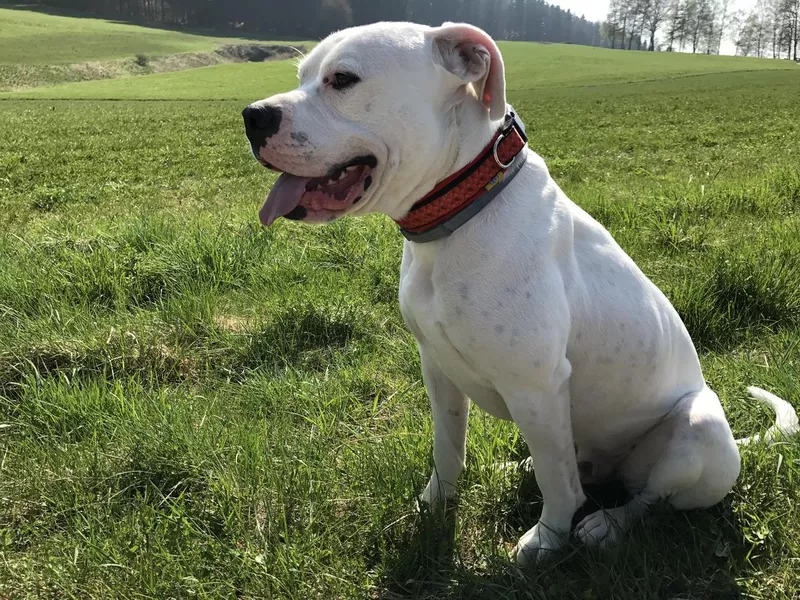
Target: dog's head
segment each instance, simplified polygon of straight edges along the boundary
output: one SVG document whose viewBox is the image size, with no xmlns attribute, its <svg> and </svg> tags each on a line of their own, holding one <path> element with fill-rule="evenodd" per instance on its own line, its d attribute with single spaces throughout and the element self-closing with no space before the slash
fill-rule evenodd
<svg viewBox="0 0 800 600">
<path fill-rule="evenodd" d="M 470 105 L 479 122 L 469 124 L 477 128 L 503 118 L 505 110 L 505 79 L 502 58 L 496 45 L 484 31 L 469 25 L 449 24 L 436 28 L 407 23 L 381 23 L 338 31 L 321 42 L 299 65 L 299 86 L 294 90 L 253 103 L 243 110 L 246 133 L 255 156 L 261 164 L 281 173 L 259 215 L 266 226 L 281 216 L 309 222 L 327 222 L 346 214 L 383 212 L 397 219 L 452 168 L 459 150 L 456 135 L 457 108 Z"/>
</svg>

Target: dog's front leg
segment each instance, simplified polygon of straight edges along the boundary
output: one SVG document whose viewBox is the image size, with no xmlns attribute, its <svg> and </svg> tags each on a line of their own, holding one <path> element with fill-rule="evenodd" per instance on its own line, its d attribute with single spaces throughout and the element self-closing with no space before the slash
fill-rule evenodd
<svg viewBox="0 0 800 600">
<path fill-rule="evenodd" d="M 430 505 L 436 505 L 446 498 L 452 497 L 456 491 L 456 483 L 465 466 L 466 438 L 469 403 L 468 399 L 442 371 L 420 345 L 420 351 L 423 379 L 427 389 L 432 410 L 434 429 L 434 469 L 428 484 L 419 498 Z"/>
<path fill-rule="evenodd" d="M 501 392 L 509 411 L 527 443 L 532 456 L 535 477 L 543 498 L 543 509 L 538 523 L 521 537 L 515 549 L 517 563 L 522 566 L 546 557 L 548 553 L 559 549 L 567 542 L 574 513 L 586 500 L 580 483 L 571 424 L 568 375 L 550 385 L 535 384 L 523 385 Z M 557 371 L 569 374 L 569 365 Z"/>
</svg>

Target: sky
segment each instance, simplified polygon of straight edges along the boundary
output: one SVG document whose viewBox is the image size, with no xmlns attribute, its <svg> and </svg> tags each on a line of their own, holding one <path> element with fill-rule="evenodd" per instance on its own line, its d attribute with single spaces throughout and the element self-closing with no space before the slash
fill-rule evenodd
<svg viewBox="0 0 800 600">
<path fill-rule="evenodd" d="M 578 15 L 583 14 L 588 20 L 599 21 L 603 20 L 608 12 L 609 0 L 547 0 L 551 3 L 571 10 Z M 756 0 L 733 0 L 732 5 L 734 9 L 750 9 L 756 4 Z M 734 50 L 733 44 L 727 39 L 722 48 L 722 53 L 727 54 L 733 54 Z"/>
</svg>

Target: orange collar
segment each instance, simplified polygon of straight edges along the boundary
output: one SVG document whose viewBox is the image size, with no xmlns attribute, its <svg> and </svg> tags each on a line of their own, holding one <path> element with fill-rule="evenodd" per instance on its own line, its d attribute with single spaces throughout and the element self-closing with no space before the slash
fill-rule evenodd
<svg viewBox="0 0 800 600">
<path fill-rule="evenodd" d="M 527 142 L 524 126 L 512 109 L 508 111 L 502 127 L 475 160 L 440 183 L 422 199 L 413 205 L 409 213 L 397 222 L 403 234 L 408 240 L 419 243 L 429 242 L 448 236 L 479 212 L 512 180 L 524 164 L 526 156 L 523 151 Z"/>
</svg>

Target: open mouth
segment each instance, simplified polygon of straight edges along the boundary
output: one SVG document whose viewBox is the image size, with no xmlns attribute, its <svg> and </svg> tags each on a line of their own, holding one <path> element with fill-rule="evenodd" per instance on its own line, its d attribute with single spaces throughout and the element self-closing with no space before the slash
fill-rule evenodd
<svg viewBox="0 0 800 600">
<path fill-rule="evenodd" d="M 328 174 L 318 177 L 302 177 L 283 172 L 271 165 L 266 166 L 281 173 L 258 214 L 263 225 L 268 226 L 281 217 L 296 220 L 305 220 L 317 222 L 333 220 L 359 202 L 372 184 L 372 173 L 377 165 L 377 159 L 372 155 L 357 157 L 330 170 Z"/>
</svg>

